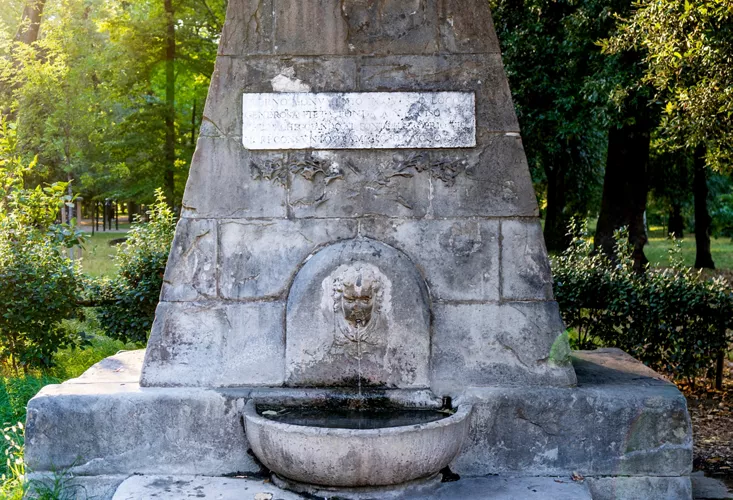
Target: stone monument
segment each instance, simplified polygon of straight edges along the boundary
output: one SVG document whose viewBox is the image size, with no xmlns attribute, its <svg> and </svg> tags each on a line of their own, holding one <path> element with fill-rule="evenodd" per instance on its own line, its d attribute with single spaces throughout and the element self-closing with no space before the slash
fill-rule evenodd
<svg viewBox="0 0 733 500">
<path fill-rule="evenodd" d="M 28 406 L 26 463 L 40 479 L 57 469 L 68 470 L 78 484 L 104 498 L 180 498 L 189 489 L 212 490 L 232 499 L 267 490 L 280 498 L 301 498 L 297 492 L 353 498 L 457 498 L 564 498 L 690 498 L 692 438 L 685 400 L 674 386 L 618 350 L 571 353 L 556 301 L 536 201 L 488 4 L 482 0 L 230 0 L 202 125 L 150 340 L 145 354 L 126 352 L 100 363 L 78 379 L 45 388 Z M 443 411 L 445 419 L 407 426 L 367 423 L 368 429 L 328 429 L 329 425 L 275 422 L 282 408 L 340 407 Z M 256 478 L 269 472 L 284 491 Z M 439 485 L 457 473 L 462 480 Z"/>
</svg>

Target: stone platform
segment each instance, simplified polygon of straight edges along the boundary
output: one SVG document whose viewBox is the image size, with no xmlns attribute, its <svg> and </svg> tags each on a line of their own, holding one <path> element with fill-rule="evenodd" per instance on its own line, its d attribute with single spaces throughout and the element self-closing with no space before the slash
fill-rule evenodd
<svg viewBox="0 0 733 500">
<path fill-rule="evenodd" d="M 573 362 L 579 385 L 574 388 L 468 387 L 453 403 L 472 403 L 474 407 L 467 444 L 450 468 L 464 478 L 448 488 L 468 488 L 471 480 L 485 476 L 570 478 L 574 472 L 586 477 L 585 484 L 593 499 L 640 498 L 648 500 L 691 498 L 692 435 L 685 399 L 675 386 L 617 349 L 574 353 Z M 65 469 L 88 495 L 109 500 L 118 486 L 134 475 L 189 476 L 253 475 L 263 472 L 250 454 L 242 424 L 242 410 L 249 399 L 286 401 L 323 399 L 338 396 L 338 391 L 330 389 L 245 388 L 218 389 L 180 388 L 144 388 L 139 385 L 143 351 L 122 353 L 97 364 L 81 377 L 59 385 L 45 387 L 29 404 L 26 439 L 26 465 L 38 478 Z M 384 391 L 384 396 L 411 405 L 434 406 L 440 403 L 429 391 Z"/>
</svg>

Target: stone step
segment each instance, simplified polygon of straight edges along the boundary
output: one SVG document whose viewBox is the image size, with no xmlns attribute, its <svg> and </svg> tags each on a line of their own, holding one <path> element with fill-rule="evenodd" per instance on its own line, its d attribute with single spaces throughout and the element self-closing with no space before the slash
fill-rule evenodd
<svg viewBox="0 0 733 500">
<path fill-rule="evenodd" d="M 270 482 L 260 479 L 190 476 L 134 476 L 121 483 L 112 500 L 180 500 L 190 498 L 196 498 L 216 500 L 299 500 L 307 497 L 278 488 Z M 563 478 L 535 477 L 514 477 L 492 476 L 479 478 L 467 478 L 455 482 L 443 483 L 430 494 L 421 493 L 417 496 L 408 496 L 401 498 L 446 500 L 463 499 L 484 500 L 592 500 L 588 485 Z M 380 494 L 377 498 L 385 498 Z"/>
</svg>

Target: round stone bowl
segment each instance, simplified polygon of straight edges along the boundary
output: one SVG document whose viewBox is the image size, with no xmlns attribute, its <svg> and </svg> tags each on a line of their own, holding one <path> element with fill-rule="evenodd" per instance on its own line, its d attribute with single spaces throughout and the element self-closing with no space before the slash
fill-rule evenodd
<svg viewBox="0 0 733 500">
<path fill-rule="evenodd" d="M 273 421 L 257 414 L 255 402 L 249 401 L 244 410 L 246 435 L 252 449 L 259 460 L 273 472 L 288 479 L 308 484 L 336 487 L 390 486 L 430 477 L 449 465 L 459 452 L 467 434 L 471 407 L 467 405 L 460 406 L 454 415 L 432 422 L 408 426 L 371 429 L 352 429 L 313 427 Z"/>
</svg>

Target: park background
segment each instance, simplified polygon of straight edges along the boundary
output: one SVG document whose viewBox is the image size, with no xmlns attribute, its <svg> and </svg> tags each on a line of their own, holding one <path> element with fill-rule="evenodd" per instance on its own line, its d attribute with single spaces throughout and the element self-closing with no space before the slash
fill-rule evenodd
<svg viewBox="0 0 733 500">
<path fill-rule="evenodd" d="M 621 347 L 677 382 L 688 398 L 694 423 L 696 467 L 729 480 L 733 475 L 733 420 L 730 396 L 730 347 L 733 319 L 733 8 L 732 0 L 490 0 L 543 221 L 545 241 L 552 256 L 556 291 L 574 348 Z M 44 385 L 76 377 L 98 360 L 122 350 L 143 347 L 151 325 L 172 236 L 200 126 L 206 118 L 205 102 L 226 8 L 226 0 L 3 0 L 0 6 L 0 400 L 0 497 L 20 498 L 23 490 L 22 429 L 27 401 Z M 68 486 L 61 470 L 57 484 L 48 491 L 48 498 L 59 498 Z"/>
</svg>

